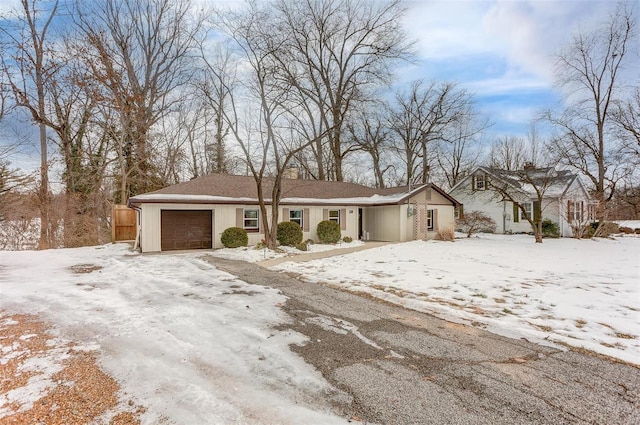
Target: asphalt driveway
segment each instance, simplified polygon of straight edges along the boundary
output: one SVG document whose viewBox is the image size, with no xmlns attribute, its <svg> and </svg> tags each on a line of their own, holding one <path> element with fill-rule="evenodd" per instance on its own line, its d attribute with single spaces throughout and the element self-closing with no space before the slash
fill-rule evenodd
<svg viewBox="0 0 640 425">
<path fill-rule="evenodd" d="M 283 308 L 291 318 L 291 322 L 283 326 L 309 336 L 307 345 L 290 347 L 319 370 L 329 382 L 349 396 L 332 400 L 336 413 L 360 422 L 391 424 L 640 424 L 640 368 L 575 351 L 566 351 L 499 336 L 479 329 L 452 323 L 427 315 L 321 285 L 307 283 L 290 276 L 250 263 L 206 257 L 211 263 L 247 282 L 276 288 L 289 298 Z"/>
</svg>

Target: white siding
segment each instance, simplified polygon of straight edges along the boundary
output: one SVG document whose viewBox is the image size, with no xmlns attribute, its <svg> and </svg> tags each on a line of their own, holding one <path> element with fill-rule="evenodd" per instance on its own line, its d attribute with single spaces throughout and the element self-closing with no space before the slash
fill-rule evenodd
<svg viewBox="0 0 640 425">
<path fill-rule="evenodd" d="M 140 228 L 142 252 L 161 252 L 161 210 L 213 210 L 213 248 L 223 248 L 220 238 L 223 231 L 228 228 L 236 226 L 236 208 L 260 209 L 257 205 L 232 204 L 228 205 L 192 204 L 173 204 L 145 203 L 141 206 L 141 224 Z M 341 214 L 341 221 L 346 220 L 346 230 L 340 231 L 343 237 L 348 236 L 357 241 L 358 236 L 358 207 L 346 207 L 338 205 L 317 207 L 307 206 L 293 206 L 287 205 L 282 208 L 297 209 L 309 208 L 309 232 L 303 232 L 303 240 L 310 239 L 317 241 L 317 225 L 323 218 L 323 209 L 338 209 L 345 212 L 344 218 Z M 248 233 L 250 246 L 257 245 L 264 237 L 264 225 L 260 215 L 260 231 Z M 271 218 L 271 208 L 267 206 L 267 218 Z M 281 208 L 279 214 L 279 222 L 284 220 Z"/>
<path fill-rule="evenodd" d="M 363 231 L 368 234 L 368 240 L 385 241 L 401 241 L 406 240 L 406 232 L 401 232 L 402 227 L 399 218 L 403 213 L 406 218 L 406 206 L 393 205 L 389 206 L 369 207 L 364 209 Z"/>
</svg>

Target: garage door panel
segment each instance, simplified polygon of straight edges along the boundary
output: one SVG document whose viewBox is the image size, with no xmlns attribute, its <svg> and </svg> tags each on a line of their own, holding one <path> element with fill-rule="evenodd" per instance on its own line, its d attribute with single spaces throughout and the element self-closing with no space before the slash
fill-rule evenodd
<svg viewBox="0 0 640 425">
<path fill-rule="evenodd" d="M 209 249 L 212 248 L 212 210 L 161 210 L 161 250 Z"/>
</svg>

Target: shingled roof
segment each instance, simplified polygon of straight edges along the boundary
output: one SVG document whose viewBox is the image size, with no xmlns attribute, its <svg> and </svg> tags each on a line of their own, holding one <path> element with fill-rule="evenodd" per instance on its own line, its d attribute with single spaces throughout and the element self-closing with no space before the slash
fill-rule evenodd
<svg viewBox="0 0 640 425">
<path fill-rule="evenodd" d="M 281 204 L 325 204 L 330 202 L 346 205 L 373 205 L 396 204 L 405 200 L 410 195 L 408 186 L 380 189 L 376 189 L 348 182 L 325 181 L 294 179 L 282 179 L 282 187 Z M 254 178 L 250 176 L 242 176 L 223 174 L 211 174 L 155 191 L 130 198 L 129 204 L 135 206 L 147 202 L 178 202 L 201 203 L 257 203 L 258 197 L 256 185 Z M 416 187 L 411 190 L 411 195 L 431 187 L 439 192 L 456 204 L 455 200 L 435 186 L 429 184 Z M 266 177 L 263 182 L 263 194 L 266 199 L 270 197 L 274 179 Z"/>
</svg>

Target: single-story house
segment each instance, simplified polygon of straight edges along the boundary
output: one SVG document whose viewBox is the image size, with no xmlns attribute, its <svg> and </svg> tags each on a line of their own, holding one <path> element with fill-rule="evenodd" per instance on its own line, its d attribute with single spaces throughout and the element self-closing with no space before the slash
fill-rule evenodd
<svg viewBox="0 0 640 425">
<path fill-rule="evenodd" d="M 403 187 L 375 189 L 352 183 L 295 179 L 283 179 L 280 204 L 279 221 L 295 221 L 302 227 L 304 240 L 317 240 L 316 227 L 321 220 L 333 220 L 340 224 L 342 235 L 356 239 L 386 241 L 402 241 L 433 238 L 440 229 L 454 230 L 455 225 L 454 210 L 460 205 L 455 199 L 433 184 L 425 184 L 415 187 Z M 223 247 L 220 238 L 222 232 L 229 227 L 242 227 L 249 233 L 249 244 L 254 245 L 265 238 L 258 200 L 257 186 L 253 177 L 221 174 L 211 174 L 152 192 L 131 197 L 127 204 L 138 211 L 138 238 L 142 252 L 152 252 L 183 249 L 206 249 Z M 262 190 L 266 197 L 271 193 L 273 179 L 265 179 Z M 266 199 L 269 218 L 271 214 L 270 199 Z"/>
<path fill-rule="evenodd" d="M 561 236 L 568 237 L 573 236 L 572 226 L 581 226 L 595 219 L 597 201 L 591 196 L 579 175 L 569 170 L 558 170 L 554 168 L 536 168 L 529 164 L 521 171 L 511 171 L 482 166 L 477 168 L 454 186 L 449 193 L 464 204 L 465 212 L 479 211 L 494 219 L 497 233 L 531 233 L 531 227 L 524 214 L 533 214 L 535 203 L 539 202 L 535 187 L 543 192 L 541 210 L 543 219 L 549 219 L 558 225 Z M 505 187 L 518 203 L 524 207 L 524 213 L 517 205 L 500 195 L 493 187 Z"/>
</svg>

